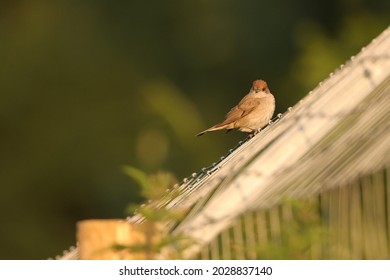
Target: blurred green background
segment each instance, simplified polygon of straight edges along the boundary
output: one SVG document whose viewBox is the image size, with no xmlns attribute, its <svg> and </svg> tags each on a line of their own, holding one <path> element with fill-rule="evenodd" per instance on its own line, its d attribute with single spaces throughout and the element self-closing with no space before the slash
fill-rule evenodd
<svg viewBox="0 0 390 280">
<path fill-rule="evenodd" d="M 53 257 L 75 243 L 75 223 L 81 219 L 104 218 L 124 218 L 127 203 L 142 201 L 138 185 L 122 172 L 122 165 L 131 165 L 147 172 L 154 172 L 161 169 L 172 171 L 180 179 L 214 162 L 247 135 L 237 132 L 225 133 L 217 132 L 197 138 L 195 134 L 223 119 L 224 115 L 247 93 L 254 79 L 265 79 L 277 101 L 276 115 L 293 105 L 332 71 L 367 44 L 389 25 L 390 0 L 275 1 L 189 0 L 146 1 L 2 0 L 0 4 L 0 201 L 0 259 L 42 259 Z"/>
</svg>

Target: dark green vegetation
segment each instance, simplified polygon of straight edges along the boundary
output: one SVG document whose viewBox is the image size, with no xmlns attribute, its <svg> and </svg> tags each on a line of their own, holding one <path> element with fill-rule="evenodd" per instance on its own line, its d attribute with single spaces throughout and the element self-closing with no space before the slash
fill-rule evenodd
<svg viewBox="0 0 390 280">
<path fill-rule="evenodd" d="M 0 259 L 32 259 L 52 257 L 74 243 L 75 223 L 80 219 L 124 217 L 127 203 L 142 201 L 139 186 L 122 172 L 122 165 L 130 165 L 151 173 L 163 168 L 174 172 L 179 180 L 216 160 L 246 135 L 237 132 L 210 134 L 200 139 L 195 134 L 222 119 L 225 113 L 249 90 L 252 79 L 265 78 L 277 101 L 276 114 L 294 104 L 327 75 L 387 27 L 389 15 L 389 1 L 280 1 L 198 1 L 109 1 L 105 0 L 83 1 L 5 0 L 0 3 L 0 219 Z"/>
</svg>

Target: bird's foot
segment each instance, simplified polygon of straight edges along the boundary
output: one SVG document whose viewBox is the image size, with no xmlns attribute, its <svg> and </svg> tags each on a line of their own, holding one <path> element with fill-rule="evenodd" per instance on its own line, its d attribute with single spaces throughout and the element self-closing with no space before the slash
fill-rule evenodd
<svg viewBox="0 0 390 280">
<path fill-rule="evenodd" d="M 262 130 L 260 129 L 256 129 L 258 130 L 255 130 L 250 133 L 248 134 L 250 135 L 248 135 L 250 139 L 254 137 L 256 135 Z"/>
</svg>

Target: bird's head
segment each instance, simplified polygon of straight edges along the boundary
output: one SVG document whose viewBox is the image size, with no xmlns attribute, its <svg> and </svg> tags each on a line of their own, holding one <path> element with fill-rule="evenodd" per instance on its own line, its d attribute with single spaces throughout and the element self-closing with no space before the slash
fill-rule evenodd
<svg viewBox="0 0 390 280">
<path fill-rule="evenodd" d="M 255 93 L 262 92 L 269 93 L 269 90 L 267 84 L 264 80 L 255 80 L 252 85 L 252 89 Z"/>
</svg>

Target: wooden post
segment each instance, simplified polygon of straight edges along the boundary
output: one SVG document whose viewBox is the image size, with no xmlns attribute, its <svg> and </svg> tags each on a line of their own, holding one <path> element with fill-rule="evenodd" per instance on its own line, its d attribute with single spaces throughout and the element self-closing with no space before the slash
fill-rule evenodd
<svg viewBox="0 0 390 280">
<path fill-rule="evenodd" d="M 155 225 L 147 222 L 140 224 L 133 224 L 129 223 L 125 220 L 85 220 L 77 223 L 77 238 L 81 260 L 97 260 L 150 259 L 154 259 L 154 253 L 150 248 L 158 242 L 157 234 L 162 231 L 155 230 Z"/>
</svg>

